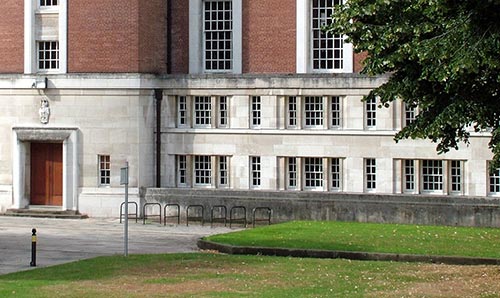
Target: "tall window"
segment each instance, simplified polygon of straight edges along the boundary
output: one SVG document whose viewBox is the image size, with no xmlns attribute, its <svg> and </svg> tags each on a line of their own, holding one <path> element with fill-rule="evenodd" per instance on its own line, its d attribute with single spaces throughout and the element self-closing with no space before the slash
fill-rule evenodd
<svg viewBox="0 0 500 298">
<path fill-rule="evenodd" d="M 341 182 L 341 160 L 338 158 L 332 158 L 331 161 L 331 189 L 334 190 L 341 190 L 342 187 Z"/>
<path fill-rule="evenodd" d="M 297 97 L 293 96 L 289 96 L 291 97 L 288 97 L 288 127 L 297 127 Z"/>
<path fill-rule="evenodd" d="M 376 126 L 376 111 L 377 107 L 376 100 L 375 98 L 371 98 L 365 102 L 365 119 L 366 127 L 369 128 L 375 128 Z"/>
<path fill-rule="evenodd" d="M 323 163 L 322 158 L 318 158 L 314 157 L 315 158 L 304 158 L 304 183 L 305 188 L 310 189 L 316 189 L 323 188 Z"/>
<path fill-rule="evenodd" d="M 40 0 L 40 6 L 57 6 L 58 4 L 58 0 Z"/>
<path fill-rule="evenodd" d="M 212 179 L 212 174 L 211 157 L 209 156 L 195 156 L 194 159 L 194 172 L 195 184 L 198 185 L 211 185 Z"/>
<path fill-rule="evenodd" d="M 178 186 L 186 186 L 187 184 L 187 157 L 184 155 L 178 155 L 177 158 L 177 176 Z"/>
<path fill-rule="evenodd" d="M 319 71 L 339 70 L 343 69 L 343 48 L 344 44 L 342 35 L 327 33 L 321 29 L 325 26 L 329 25 L 331 22 L 331 16 L 334 9 L 334 5 L 338 5 L 342 4 L 342 0 L 312 0 L 312 32 L 311 36 L 312 40 L 312 61 L 313 69 Z"/>
<path fill-rule="evenodd" d="M 367 158 L 369 159 L 365 159 L 365 182 L 366 190 L 369 191 L 374 191 L 376 188 L 376 160 L 372 158 Z"/>
<path fill-rule="evenodd" d="M 99 155 L 98 157 L 99 171 L 99 186 L 109 186 L 110 184 L 110 156 L 108 155 Z"/>
<path fill-rule="evenodd" d="M 228 187 L 229 185 L 229 178 L 228 161 L 228 157 L 226 156 L 219 156 L 218 158 L 219 182 L 219 186 L 224 187 Z"/>
<path fill-rule="evenodd" d="M 422 190 L 428 192 L 439 191 L 443 191 L 443 162 L 440 160 L 422 160 Z"/>
<path fill-rule="evenodd" d="M 232 63 L 233 55 L 232 50 L 233 44 L 232 40 L 233 40 L 232 32 L 233 28 L 232 1 L 212 0 L 204 0 L 204 17 L 203 21 L 205 66 L 205 71 L 224 71 L 232 69 Z"/>
<path fill-rule="evenodd" d="M 178 96 L 178 102 L 177 100 L 178 106 L 177 110 L 178 116 L 178 125 L 179 127 L 186 126 L 187 124 L 187 105 L 186 96 Z"/>
<path fill-rule="evenodd" d="M 492 194 L 500 194 L 500 168 L 498 168 L 492 173 L 490 173 L 489 180 L 489 192 Z"/>
<path fill-rule="evenodd" d="M 337 128 L 341 126 L 341 106 L 340 97 L 338 96 L 332 96 L 330 100 L 331 100 L 330 104 L 331 112 L 330 110 L 331 116 L 331 121 L 330 126 L 334 128 Z"/>
<path fill-rule="evenodd" d="M 210 127 L 211 123 L 211 112 L 212 108 L 211 103 L 211 98 L 208 96 L 195 96 L 194 101 L 194 114 L 195 126 L 204 127 Z"/>
<path fill-rule="evenodd" d="M 250 159 L 250 171 L 251 169 L 250 176 L 251 182 L 251 187 L 260 187 L 261 185 L 261 158 L 258 156 L 251 156 Z"/>
<path fill-rule="evenodd" d="M 287 163 L 288 183 L 288 188 L 291 189 L 297 189 L 298 187 L 298 181 L 297 177 L 298 173 L 297 164 L 297 158 L 295 157 L 289 157 L 287 160 L 288 165 Z"/>
<path fill-rule="evenodd" d="M 313 128 L 322 127 L 323 125 L 323 98 L 318 96 L 314 97 L 307 96 L 304 100 L 305 125 L 305 127 Z"/>
<path fill-rule="evenodd" d="M 59 69 L 59 41 L 37 41 L 38 51 L 38 57 L 37 55 L 38 69 L 41 70 L 54 70 Z"/>
<path fill-rule="evenodd" d="M 219 99 L 219 122 L 218 120 L 219 127 L 223 127 L 223 128 L 228 126 L 228 104 L 227 97 L 225 96 L 220 96 Z"/>
<path fill-rule="evenodd" d="M 458 160 L 452 160 L 450 165 L 451 191 L 457 193 L 463 192 L 462 191 L 462 168 L 461 166 L 462 162 Z"/>
<path fill-rule="evenodd" d="M 260 127 L 261 123 L 261 112 L 262 114 L 261 107 L 261 97 L 259 96 L 252 96 L 251 107 L 251 121 L 252 127 Z"/>
<path fill-rule="evenodd" d="M 405 103 L 404 106 L 404 111 L 405 125 L 407 126 L 413 122 L 415 121 L 416 115 L 416 111 L 414 107 L 412 107 Z"/>
<path fill-rule="evenodd" d="M 415 190 L 415 164 L 414 160 L 404 160 L 404 190 L 407 192 L 414 192 Z"/>
</svg>

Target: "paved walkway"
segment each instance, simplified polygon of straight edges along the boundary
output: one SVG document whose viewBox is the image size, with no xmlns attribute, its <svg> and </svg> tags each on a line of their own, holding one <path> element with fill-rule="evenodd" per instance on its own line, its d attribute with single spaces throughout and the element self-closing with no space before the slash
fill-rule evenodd
<svg viewBox="0 0 500 298">
<path fill-rule="evenodd" d="M 123 240 L 124 226 L 120 224 L 118 219 L 88 219 L 78 220 L 25 218 L 0 216 L 0 274 L 30 269 L 31 253 L 31 229 L 36 227 L 38 236 L 37 249 L 37 267 L 44 267 L 98 256 L 124 254 L 124 244 Z M 197 239 L 208 235 L 232 231 L 231 229 L 223 227 L 212 228 L 208 225 L 202 226 L 198 224 L 194 224 L 187 227 L 183 225 L 176 226 L 172 225 L 163 226 L 156 223 L 143 225 L 141 221 L 136 224 L 134 219 L 129 225 L 129 254 L 193 252 L 198 250 L 196 243 Z"/>
</svg>

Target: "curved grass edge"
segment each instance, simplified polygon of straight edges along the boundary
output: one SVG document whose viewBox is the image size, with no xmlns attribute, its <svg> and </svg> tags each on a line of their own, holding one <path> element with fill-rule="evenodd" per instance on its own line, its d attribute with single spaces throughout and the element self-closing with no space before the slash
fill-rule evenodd
<svg viewBox="0 0 500 298">
<path fill-rule="evenodd" d="M 347 251 L 320 250 L 314 249 L 299 249 L 274 247 L 240 246 L 236 246 L 209 241 L 202 238 L 197 241 L 197 246 L 202 250 L 214 250 L 222 253 L 234 255 L 253 255 L 276 256 L 288 257 L 309 258 L 323 258 L 334 259 L 339 258 L 352 260 L 410 262 L 414 262 L 431 263 L 453 265 L 500 265 L 500 259 L 496 258 L 466 257 L 456 256 L 424 255 L 408 254 L 386 253 Z"/>
</svg>

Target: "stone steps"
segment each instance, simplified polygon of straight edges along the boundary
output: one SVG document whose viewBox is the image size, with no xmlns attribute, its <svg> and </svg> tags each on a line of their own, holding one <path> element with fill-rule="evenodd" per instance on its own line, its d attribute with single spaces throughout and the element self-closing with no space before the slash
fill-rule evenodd
<svg viewBox="0 0 500 298">
<path fill-rule="evenodd" d="M 85 214 L 81 214 L 76 211 L 66 210 L 67 211 L 59 210 L 51 208 L 45 208 L 37 209 L 29 208 L 27 209 L 9 209 L 4 213 L 0 215 L 4 216 L 23 217 L 47 218 L 70 219 L 84 219 L 89 217 Z"/>
</svg>

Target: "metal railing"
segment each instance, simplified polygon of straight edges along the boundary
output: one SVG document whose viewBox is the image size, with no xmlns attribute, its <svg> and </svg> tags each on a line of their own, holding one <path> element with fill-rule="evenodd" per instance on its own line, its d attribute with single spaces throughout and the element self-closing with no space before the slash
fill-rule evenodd
<svg viewBox="0 0 500 298">
<path fill-rule="evenodd" d="M 148 208 L 146 207 L 151 206 L 158 206 L 159 210 L 159 214 L 152 214 L 148 216 L 153 217 L 158 217 L 159 219 L 160 225 L 162 221 L 162 208 L 160 203 L 145 203 L 143 206 L 143 224 L 145 224 L 146 220 L 148 217 L 147 212 Z"/>
<path fill-rule="evenodd" d="M 130 210 L 127 215 L 125 215 L 126 216 L 130 219 L 130 218 L 134 219 L 135 218 L 137 224 L 138 220 L 138 206 L 136 202 L 128 202 L 129 205 L 133 205 L 135 208 L 135 213 L 131 213 Z M 125 202 L 122 202 L 120 206 L 120 223 L 122 223 L 122 218 L 124 217 L 124 209 Z M 136 217 L 131 217 L 131 215 L 133 215 Z"/>
</svg>

